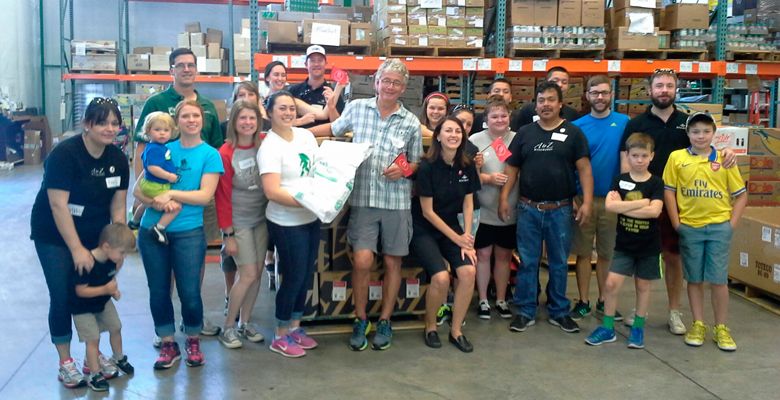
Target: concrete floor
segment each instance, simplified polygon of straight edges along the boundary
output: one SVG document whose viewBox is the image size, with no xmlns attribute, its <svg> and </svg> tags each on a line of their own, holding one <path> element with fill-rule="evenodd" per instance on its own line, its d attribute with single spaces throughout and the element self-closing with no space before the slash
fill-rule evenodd
<svg viewBox="0 0 780 400">
<path fill-rule="evenodd" d="M 665 290 L 660 282 L 654 285 L 652 305 L 646 333 L 646 350 L 630 350 L 625 347 L 626 327 L 619 327 L 619 342 L 593 348 L 582 343 L 585 337 L 599 322 L 590 316 L 581 323 L 584 332 L 570 335 L 544 322 L 542 311 L 537 324 L 524 333 L 510 333 L 507 322 L 496 318 L 486 323 L 470 313 L 465 331 L 477 350 L 471 354 L 463 354 L 447 343 L 437 351 L 424 346 L 420 331 L 396 332 L 393 348 L 383 352 L 368 350 L 358 353 L 347 350 L 347 334 L 319 336 L 320 347 L 302 359 L 289 360 L 269 351 L 265 344 L 246 343 L 242 349 L 227 350 L 214 338 L 204 338 L 201 345 L 208 364 L 200 368 L 188 368 L 182 363 L 162 373 L 151 369 L 157 352 L 150 346 L 153 333 L 145 278 L 137 253 L 130 256 L 119 278 L 124 297 L 116 304 L 123 322 L 125 352 L 136 368 L 135 376 L 113 379 L 109 394 L 95 394 L 86 389 L 66 390 L 56 379 L 57 358 L 47 330 L 48 297 L 42 273 L 29 235 L 29 212 L 41 180 L 41 167 L 21 167 L 0 177 L 0 210 L 2 254 L 0 289 L 2 305 L 0 341 L 0 399 L 100 398 L 133 399 L 347 399 L 376 397 L 388 399 L 596 399 L 638 398 L 643 399 L 776 399 L 780 390 L 780 317 L 732 295 L 730 324 L 740 349 L 734 353 L 720 352 L 710 340 L 701 349 L 688 348 L 679 336 L 668 334 L 665 323 Z M 222 320 L 223 282 L 218 266 L 209 264 L 203 294 L 209 318 L 216 323 Z M 273 293 L 263 290 L 254 315 L 268 337 L 272 333 Z M 634 292 L 629 288 L 622 295 L 619 310 L 630 310 Z M 83 346 L 74 340 L 73 355 L 83 360 Z M 569 297 L 577 296 L 573 276 L 569 284 Z M 106 337 L 101 347 L 110 354 Z M 447 327 L 439 330 L 446 340 Z M 685 313 L 687 325 L 691 314 Z"/>
</svg>

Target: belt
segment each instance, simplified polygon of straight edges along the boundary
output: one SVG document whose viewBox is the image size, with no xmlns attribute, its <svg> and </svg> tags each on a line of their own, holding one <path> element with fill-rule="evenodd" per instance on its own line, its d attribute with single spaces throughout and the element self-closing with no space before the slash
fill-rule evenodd
<svg viewBox="0 0 780 400">
<path fill-rule="evenodd" d="M 520 197 L 519 200 L 521 202 L 536 208 L 539 211 L 546 211 L 558 209 L 567 206 L 571 205 L 571 199 L 566 199 L 558 201 L 548 201 L 536 202 L 524 197 Z"/>
</svg>

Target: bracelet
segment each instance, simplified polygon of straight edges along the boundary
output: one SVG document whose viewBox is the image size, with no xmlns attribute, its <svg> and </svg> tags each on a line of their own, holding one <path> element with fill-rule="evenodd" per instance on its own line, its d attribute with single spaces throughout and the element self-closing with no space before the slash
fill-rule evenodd
<svg viewBox="0 0 780 400">
<path fill-rule="evenodd" d="M 235 235 L 235 231 L 229 233 L 223 232 L 222 233 L 223 240 L 225 238 L 231 237 L 234 237 Z"/>
</svg>

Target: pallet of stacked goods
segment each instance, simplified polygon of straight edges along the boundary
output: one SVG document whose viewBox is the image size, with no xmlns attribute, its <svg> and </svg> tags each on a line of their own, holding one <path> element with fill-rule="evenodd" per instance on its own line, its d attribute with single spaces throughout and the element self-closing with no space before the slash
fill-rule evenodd
<svg viewBox="0 0 780 400">
<path fill-rule="evenodd" d="M 233 46 L 234 68 L 236 74 L 250 74 L 251 72 L 251 21 L 245 18 L 241 20 L 240 33 L 233 33 Z M 267 13 L 262 13 L 263 15 Z"/>
<path fill-rule="evenodd" d="M 271 53 L 280 53 L 303 54 L 308 46 L 315 44 L 323 46 L 328 54 L 370 55 L 373 38 L 373 29 L 370 23 L 370 12 L 368 7 L 362 7 L 321 6 L 316 12 L 304 11 L 278 11 L 264 16 L 261 25 L 261 31 L 265 33 L 265 50 Z"/>
<path fill-rule="evenodd" d="M 598 1 L 542 0 L 521 0 L 508 3 L 508 14 L 510 19 L 506 33 L 506 49 L 505 54 L 509 57 L 579 58 L 601 59 L 604 55 L 605 39 L 603 3 Z"/>
<path fill-rule="evenodd" d="M 102 73 L 117 73 L 117 48 L 116 41 L 104 40 L 73 40 L 71 43 L 71 71 Z"/>
<path fill-rule="evenodd" d="M 606 57 L 612 59 L 626 59 L 630 58 L 649 59 L 665 59 L 665 54 L 659 47 L 659 30 L 656 26 L 656 0 L 615 0 L 612 7 L 605 11 L 605 23 L 609 28 L 606 43 Z"/>
<path fill-rule="evenodd" d="M 377 34 L 377 54 L 385 56 L 476 57 L 484 56 L 483 42 L 484 36 L 484 0 L 435 0 L 431 1 L 407 0 L 379 0 L 375 4 L 376 11 L 374 23 Z"/>
<path fill-rule="evenodd" d="M 656 15 L 660 16 L 657 22 L 661 29 L 659 47 L 666 50 L 666 59 L 683 59 L 704 61 L 708 59 L 708 43 L 714 42 L 716 38 L 715 30 L 709 30 L 709 9 L 706 1 L 699 1 L 700 4 L 684 3 L 677 2 L 669 5 L 662 9 L 657 10 Z"/>
<path fill-rule="evenodd" d="M 510 104 L 511 108 L 515 110 L 521 109 L 528 103 L 533 102 L 534 97 L 536 81 L 534 77 L 507 77 L 512 87 L 512 104 Z"/>
</svg>

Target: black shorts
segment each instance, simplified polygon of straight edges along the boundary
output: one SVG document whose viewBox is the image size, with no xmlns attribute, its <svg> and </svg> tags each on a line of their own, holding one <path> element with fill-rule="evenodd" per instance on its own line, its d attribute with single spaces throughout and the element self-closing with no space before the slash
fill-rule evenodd
<svg viewBox="0 0 780 400">
<path fill-rule="evenodd" d="M 514 224 L 507 226 L 497 226 L 480 223 L 475 239 L 475 248 L 480 249 L 495 245 L 505 249 L 516 249 L 516 230 L 517 226 Z"/>
<path fill-rule="evenodd" d="M 417 260 L 430 277 L 440 272 L 447 271 L 447 266 L 444 261 L 447 260 L 453 273 L 459 267 L 472 264 L 468 258 L 464 259 L 461 256 L 461 251 L 460 247 L 438 231 L 432 232 L 425 228 L 415 224 L 412 239 L 410 245 L 410 252 Z M 459 229 L 455 232 L 462 233 Z"/>
</svg>

